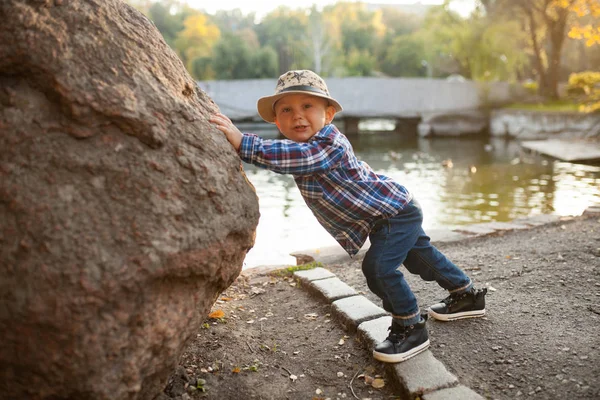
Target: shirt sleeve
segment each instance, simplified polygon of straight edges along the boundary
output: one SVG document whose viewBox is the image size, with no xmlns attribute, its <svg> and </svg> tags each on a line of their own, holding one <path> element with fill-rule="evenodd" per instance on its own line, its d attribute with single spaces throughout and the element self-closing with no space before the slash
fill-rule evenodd
<svg viewBox="0 0 600 400">
<path fill-rule="evenodd" d="M 262 168 L 268 169 L 281 174 L 304 175 L 326 172 L 336 166 L 342 159 L 345 151 L 343 147 L 335 144 L 330 137 L 316 137 L 309 142 L 300 143 L 289 140 L 277 140 L 263 139 L 254 134 L 244 133 L 239 151 L 239 154 L 243 161 L 250 163 Z"/>
</svg>

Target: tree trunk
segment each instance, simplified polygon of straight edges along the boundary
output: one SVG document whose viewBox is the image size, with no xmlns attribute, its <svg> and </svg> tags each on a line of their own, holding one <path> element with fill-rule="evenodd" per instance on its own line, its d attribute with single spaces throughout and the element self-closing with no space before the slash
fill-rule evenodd
<svg viewBox="0 0 600 400">
<path fill-rule="evenodd" d="M 550 39 L 550 48 L 548 58 L 548 67 L 546 77 L 545 85 L 540 87 L 540 93 L 546 97 L 553 99 L 559 99 L 558 87 L 561 65 L 560 65 L 563 46 L 566 35 L 566 27 L 569 10 L 562 8 L 558 8 L 556 20 L 546 15 Z"/>
<path fill-rule="evenodd" d="M 217 297 L 238 276 L 247 250 L 252 247 L 259 214 L 256 195 L 240 169 L 240 159 L 221 133 L 212 128 L 206 119 L 218 108 L 199 88 L 149 19 L 119 0 L 3 0 L 0 4 L 0 274 L 0 397 L 10 399 L 151 399 L 164 388 L 188 340 L 194 336 Z"/>
</svg>

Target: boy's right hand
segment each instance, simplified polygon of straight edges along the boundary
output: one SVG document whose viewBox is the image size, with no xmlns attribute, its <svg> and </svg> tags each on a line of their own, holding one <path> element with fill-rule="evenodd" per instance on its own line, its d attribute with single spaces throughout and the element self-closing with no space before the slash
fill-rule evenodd
<svg viewBox="0 0 600 400">
<path fill-rule="evenodd" d="M 214 113 L 209 120 L 217 129 L 224 133 L 227 139 L 232 145 L 237 152 L 240 148 L 243 135 L 239 130 L 232 122 L 228 117 L 220 113 Z"/>
</svg>

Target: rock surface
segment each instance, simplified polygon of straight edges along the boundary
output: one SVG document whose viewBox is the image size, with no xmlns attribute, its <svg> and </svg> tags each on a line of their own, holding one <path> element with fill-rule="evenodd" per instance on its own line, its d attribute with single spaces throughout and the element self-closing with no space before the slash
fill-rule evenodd
<svg viewBox="0 0 600 400">
<path fill-rule="evenodd" d="M 0 3 L 0 127 L 0 375 L 0 397 L 14 399 L 151 399 L 163 389 L 187 341 L 194 335 L 216 298 L 239 275 L 245 254 L 252 245 L 259 213 L 256 195 L 241 170 L 239 159 L 225 138 L 206 121 L 209 114 L 218 108 L 197 86 L 149 20 L 119 0 L 5 0 Z"/>
</svg>

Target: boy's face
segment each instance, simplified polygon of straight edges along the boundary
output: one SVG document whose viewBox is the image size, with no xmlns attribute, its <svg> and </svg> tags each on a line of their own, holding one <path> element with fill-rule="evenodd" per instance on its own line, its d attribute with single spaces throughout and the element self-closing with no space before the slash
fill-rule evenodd
<svg viewBox="0 0 600 400">
<path fill-rule="evenodd" d="M 322 98 L 306 94 L 290 94 L 278 100 L 275 104 L 275 123 L 283 135 L 287 138 L 296 142 L 306 142 L 326 125 L 331 122 L 335 114 L 335 108 L 329 105 L 327 100 Z"/>
</svg>

